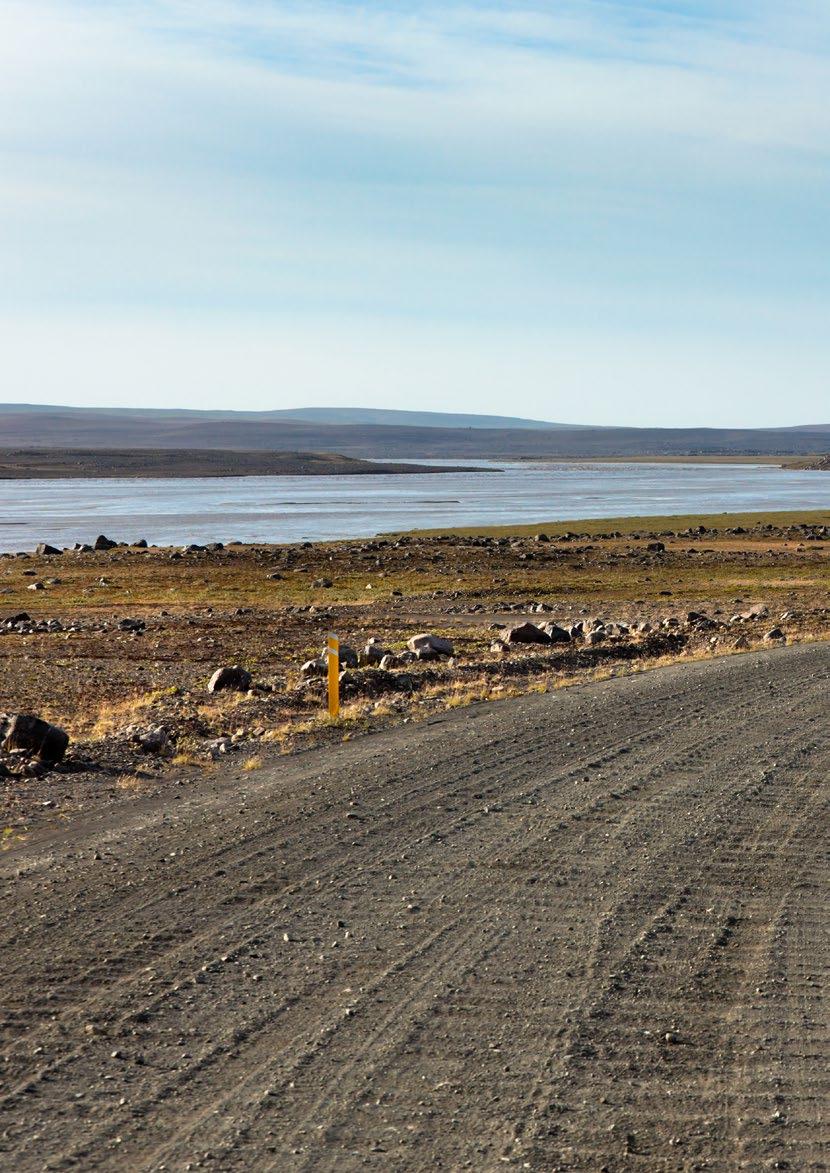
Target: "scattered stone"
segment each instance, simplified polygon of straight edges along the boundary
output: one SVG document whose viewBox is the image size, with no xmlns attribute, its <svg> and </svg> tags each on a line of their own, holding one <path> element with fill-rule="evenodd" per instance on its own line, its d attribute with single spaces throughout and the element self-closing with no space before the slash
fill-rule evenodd
<svg viewBox="0 0 830 1173">
<path fill-rule="evenodd" d="M 530 622 L 527 622 L 507 629 L 504 637 L 507 643 L 522 643 L 551 644 L 551 638 L 546 632 Z"/>
<path fill-rule="evenodd" d="M 117 543 L 109 539 L 103 534 L 97 537 L 94 544 L 94 551 L 108 551 L 117 547 Z"/>
<path fill-rule="evenodd" d="M 35 553 L 40 556 L 51 556 L 60 554 L 62 551 L 46 543 L 39 543 L 36 549 Z"/>
<path fill-rule="evenodd" d="M 225 690 L 246 692 L 251 688 L 252 680 L 251 674 L 246 670 L 238 665 L 218 668 L 208 683 L 208 691 L 212 693 Z"/>
<path fill-rule="evenodd" d="M 132 632 L 138 634 L 142 633 L 146 629 L 146 624 L 144 620 L 125 617 L 120 620 L 118 624 L 119 631 Z"/>
<path fill-rule="evenodd" d="M 218 757 L 226 755 L 237 751 L 237 746 L 230 737 L 222 737 L 208 743 L 208 751 L 214 760 Z"/>
<path fill-rule="evenodd" d="M 340 669 L 356 669 L 359 665 L 359 660 L 358 655 L 355 649 L 346 644 L 340 643 L 338 655 Z M 321 657 L 327 663 L 327 658 L 325 648 Z"/>
<path fill-rule="evenodd" d="M 409 650 L 424 659 L 441 655 L 450 656 L 454 655 L 454 648 L 452 642 L 446 638 L 427 633 L 423 633 L 409 638 L 407 645 Z"/>
<path fill-rule="evenodd" d="M 124 731 L 141 751 L 145 753 L 160 756 L 171 756 L 174 748 L 167 730 L 162 726 L 154 726 L 142 729 L 131 725 Z"/>
<path fill-rule="evenodd" d="M 570 632 L 558 624 L 552 622 L 544 625 L 542 630 L 547 634 L 551 643 L 558 643 L 562 644 L 571 642 L 571 636 Z"/>
</svg>

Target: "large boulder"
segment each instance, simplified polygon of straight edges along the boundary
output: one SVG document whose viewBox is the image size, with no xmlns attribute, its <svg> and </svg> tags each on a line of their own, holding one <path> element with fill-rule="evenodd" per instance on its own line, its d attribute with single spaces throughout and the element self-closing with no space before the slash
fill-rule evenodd
<svg viewBox="0 0 830 1173">
<path fill-rule="evenodd" d="M 94 545 L 94 550 L 99 551 L 107 551 L 117 547 L 117 542 L 110 540 L 104 535 L 99 535 L 96 539 Z"/>
<path fill-rule="evenodd" d="M 6 719 L 2 744 L 2 749 L 8 753 L 18 753 L 35 758 L 44 765 L 54 765 L 62 760 L 68 747 L 69 737 L 65 731 L 58 727 L 33 715 L 17 714 Z"/>
<path fill-rule="evenodd" d="M 450 656 L 454 655 L 454 648 L 452 643 L 449 639 L 429 633 L 422 633 L 410 638 L 407 643 L 408 650 L 422 658 L 427 658 L 441 655 Z"/>
<path fill-rule="evenodd" d="M 44 556 L 51 556 L 60 554 L 62 551 L 47 543 L 39 543 L 35 551 L 37 555 Z"/>
<path fill-rule="evenodd" d="M 529 621 L 510 628 L 506 632 L 504 638 L 508 643 L 541 644 L 551 644 L 551 638 L 546 632 Z"/>
<path fill-rule="evenodd" d="M 208 692 L 213 693 L 224 690 L 246 692 L 251 688 L 252 680 L 251 674 L 246 670 L 238 665 L 220 667 L 215 671 L 208 684 Z"/>
</svg>

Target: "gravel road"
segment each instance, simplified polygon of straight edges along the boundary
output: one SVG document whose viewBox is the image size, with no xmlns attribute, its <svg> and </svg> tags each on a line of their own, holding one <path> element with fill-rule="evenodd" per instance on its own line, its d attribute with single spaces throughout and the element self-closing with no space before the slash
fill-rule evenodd
<svg viewBox="0 0 830 1173">
<path fill-rule="evenodd" d="M 7 850 L 0 858 L 4 891 L 0 956 L 3 1044 L 0 1095 L 0 1164 L 4 1169 L 243 1170 L 449 1169 L 628 1170 L 826 1169 L 830 1158 L 828 1008 L 828 775 L 830 771 L 830 646 L 816 644 L 702 663 L 454 712 L 444 718 L 304 754 L 250 775 L 231 765 L 223 776 L 99 812 Z"/>
</svg>

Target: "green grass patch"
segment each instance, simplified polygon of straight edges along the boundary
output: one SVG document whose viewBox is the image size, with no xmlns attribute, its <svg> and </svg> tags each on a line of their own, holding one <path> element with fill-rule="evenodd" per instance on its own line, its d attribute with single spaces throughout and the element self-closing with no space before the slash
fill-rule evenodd
<svg viewBox="0 0 830 1173">
<path fill-rule="evenodd" d="M 723 529 L 739 526 L 745 528 L 768 524 L 779 527 L 803 524 L 810 525 L 830 525 L 830 510 L 810 510 L 648 516 L 581 519 L 492 526 L 476 526 L 413 530 L 409 532 L 416 536 L 434 537 L 442 535 L 500 537 L 534 536 L 539 533 L 557 536 L 567 532 L 595 535 L 617 532 L 624 534 L 640 532 L 678 531 L 702 525 L 709 529 Z M 401 533 L 380 535 L 386 537 L 401 536 Z"/>
</svg>

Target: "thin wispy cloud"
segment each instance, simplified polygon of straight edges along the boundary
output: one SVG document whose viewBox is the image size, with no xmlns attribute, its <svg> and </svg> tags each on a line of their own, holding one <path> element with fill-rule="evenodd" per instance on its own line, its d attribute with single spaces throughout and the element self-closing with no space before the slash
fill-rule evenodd
<svg viewBox="0 0 830 1173">
<path fill-rule="evenodd" d="M 233 393 L 249 406 L 420 398 L 425 405 L 502 410 L 519 376 L 528 414 L 609 422 L 704 422 L 697 404 L 664 394 L 668 385 L 708 394 L 722 422 L 788 422 L 820 412 L 828 359 L 821 328 L 828 302 L 826 204 L 830 186 L 830 15 L 817 4 L 593 3 L 297 4 L 258 0 L 11 3 L 0 10 L 0 323 L 4 333 L 4 398 L 79 401 L 90 395 L 185 403 L 224 395 L 243 351 L 261 358 Z M 119 335 L 120 348 L 70 343 Z M 50 365 L 50 344 L 64 359 Z"/>
</svg>

